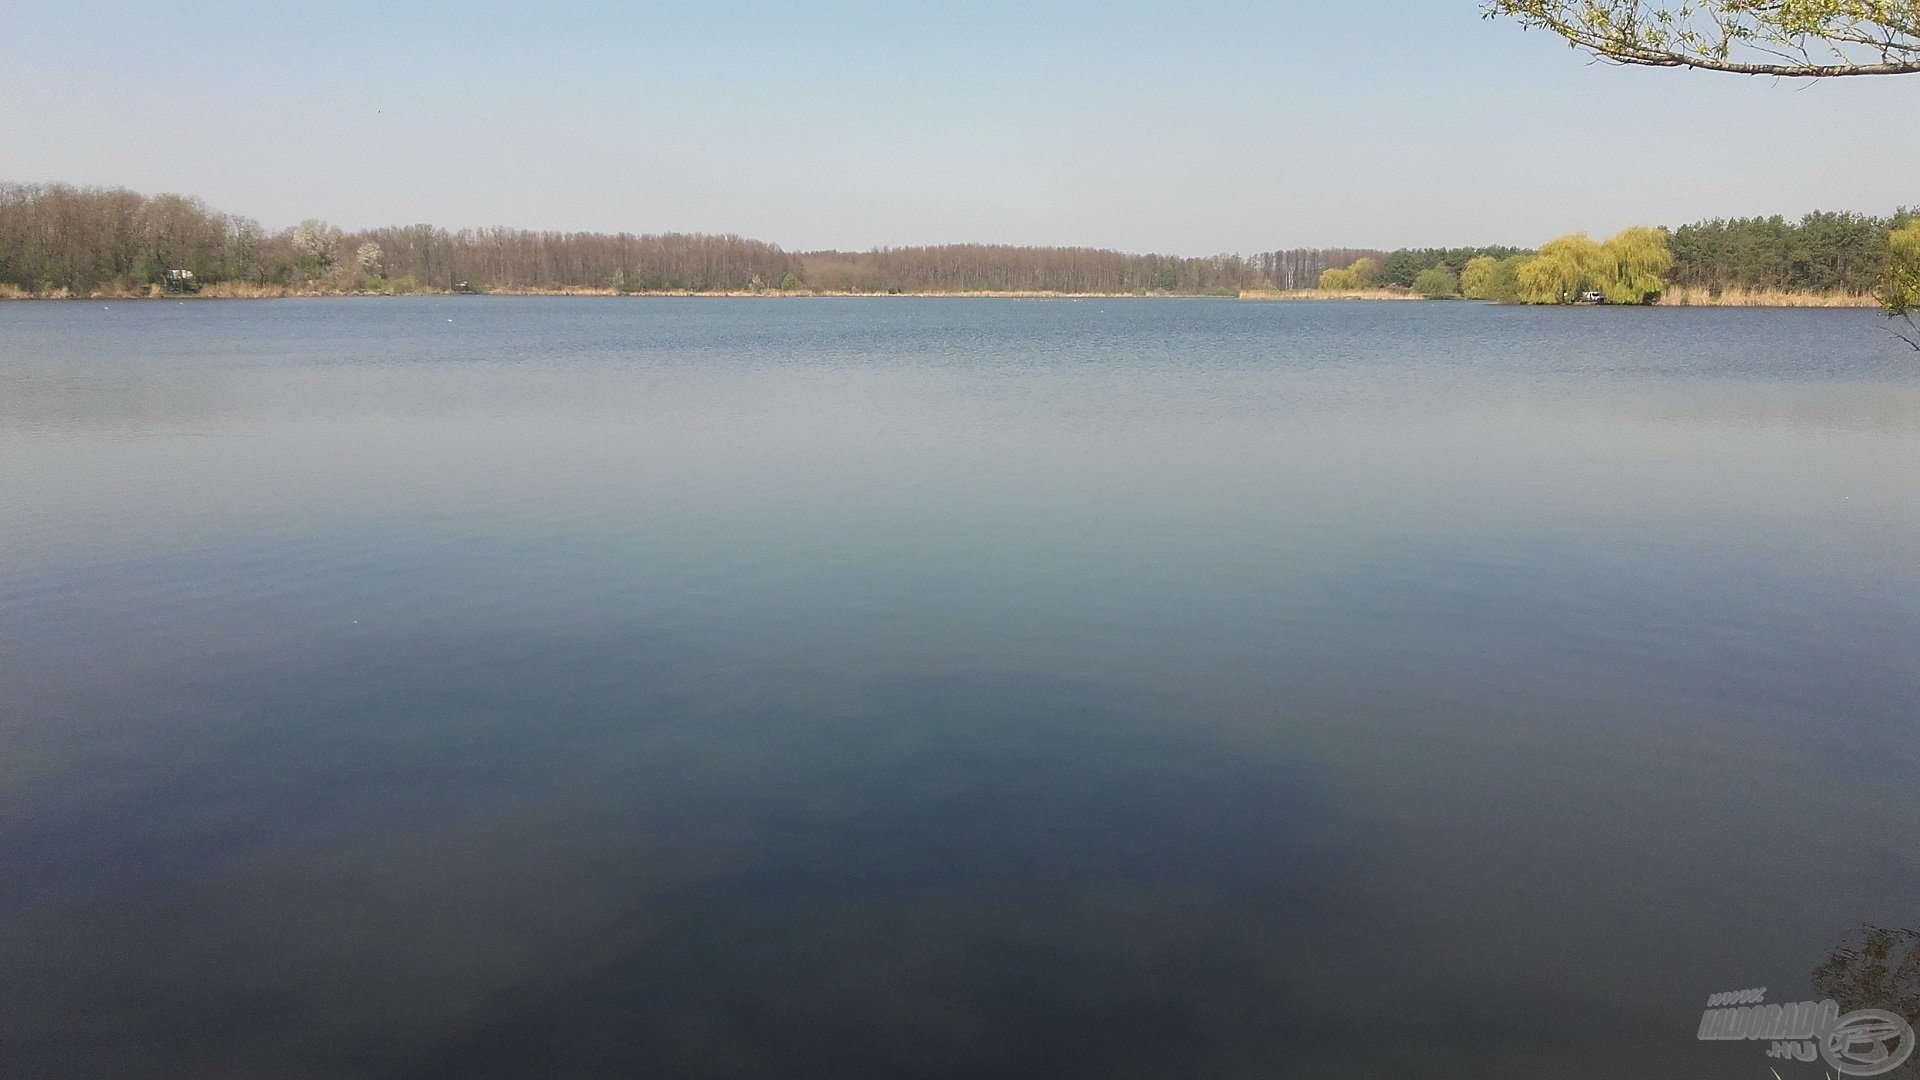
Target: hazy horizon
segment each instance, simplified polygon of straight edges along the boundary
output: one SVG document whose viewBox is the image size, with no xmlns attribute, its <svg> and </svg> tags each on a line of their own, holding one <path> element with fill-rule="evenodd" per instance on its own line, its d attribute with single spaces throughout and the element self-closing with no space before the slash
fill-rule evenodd
<svg viewBox="0 0 1920 1080">
<path fill-rule="evenodd" d="M 1873 118 L 1899 116 L 1920 103 L 1920 82 L 1892 78 L 1801 83 L 1595 65 L 1551 36 L 1480 19 L 1476 2 L 1384 3 L 1337 14 L 1301 5 L 1232 4 L 1178 14 L 1140 4 L 1062 4 L 1037 14 L 1002 3 L 905 11 L 864 3 L 825 4 L 797 13 L 766 4 L 650 11 L 595 4 L 555 13 L 495 3 L 423 5 L 398 15 L 369 4 L 335 4 L 296 15 L 222 2 L 172 10 L 96 0 L 47 10 L 9 3 L 0 66 L 0 178 L 178 192 L 276 228 L 317 216 L 349 229 L 426 222 L 450 228 L 498 225 L 562 231 L 739 233 L 799 252 L 962 243 L 1071 246 L 1188 255 L 1303 247 L 1532 246 L 1563 232 L 1825 209 L 1883 213 L 1920 200 L 1920 140 L 1876 136 Z"/>
</svg>

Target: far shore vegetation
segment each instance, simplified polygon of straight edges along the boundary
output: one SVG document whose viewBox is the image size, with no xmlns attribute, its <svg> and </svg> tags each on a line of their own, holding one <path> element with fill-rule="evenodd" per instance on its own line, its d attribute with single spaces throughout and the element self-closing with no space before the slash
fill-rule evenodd
<svg viewBox="0 0 1920 1080">
<path fill-rule="evenodd" d="M 768 295 L 1217 296 L 1256 299 L 1467 299 L 1540 304 L 1572 303 L 1860 307 L 1884 305 L 1898 314 L 1920 300 L 1920 212 L 1904 208 L 1884 217 L 1846 212 L 1715 220 L 1669 228 L 1636 227 L 1601 242 L 1574 233 L 1538 248 L 1298 249 L 1200 257 L 1124 253 L 1101 249 L 969 244 L 845 251 L 788 252 L 770 243 L 731 235 L 547 232 L 501 228 L 449 230 L 425 224 L 347 232 L 315 218 L 276 232 L 177 194 L 149 196 L 122 189 L 0 183 L 0 298 L 256 297 L 435 293 Z"/>
<path fill-rule="evenodd" d="M 1386 289 L 1430 299 L 1456 298 L 1530 304 L 1604 303 L 1617 305 L 1859 307 L 1884 306 L 1898 315 L 1912 306 L 1914 292 L 1901 284 L 1920 272 L 1920 214 L 1904 208 L 1885 218 L 1849 213 L 1811 213 L 1794 223 L 1780 217 L 1716 220 L 1669 229 L 1636 226 L 1602 242 L 1580 233 L 1559 237 L 1530 252 L 1505 248 L 1402 250 L 1381 259 L 1370 255 L 1322 272 L 1317 291 L 1326 296 L 1368 295 Z"/>
</svg>

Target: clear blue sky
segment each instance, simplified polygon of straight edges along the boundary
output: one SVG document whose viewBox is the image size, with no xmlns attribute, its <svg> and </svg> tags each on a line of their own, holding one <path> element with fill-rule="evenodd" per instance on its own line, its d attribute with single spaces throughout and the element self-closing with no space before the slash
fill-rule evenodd
<svg viewBox="0 0 1920 1080">
<path fill-rule="evenodd" d="M 1316 245 L 1534 244 L 1561 231 L 1823 208 L 1883 211 L 1920 200 L 1920 77 L 1797 83 L 1593 65 L 1552 36 L 1478 18 L 1476 0 L 1360 3 L 884 3 L 418 3 L 0 2 L 0 179 L 76 182 L 189 193 L 276 227 L 313 215 L 349 227 L 418 222 L 597 230 L 741 232 L 797 249 L 962 241 L 1092 245 L 1193 254 Z"/>
</svg>

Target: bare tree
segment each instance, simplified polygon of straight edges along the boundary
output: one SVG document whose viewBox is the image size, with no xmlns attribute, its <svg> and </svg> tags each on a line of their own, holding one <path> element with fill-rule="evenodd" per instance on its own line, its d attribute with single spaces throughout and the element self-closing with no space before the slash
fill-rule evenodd
<svg viewBox="0 0 1920 1080">
<path fill-rule="evenodd" d="M 1920 0 L 1521 0 L 1491 0 L 1482 10 L 1487 17 L 1513 17 L 1530 27 L 1549 29 L 1604 61 L 1633 65 L 1695 68 L 1745 74 L 1796 77 L 1858 76 L 1920 73 Z"/>
</svg>

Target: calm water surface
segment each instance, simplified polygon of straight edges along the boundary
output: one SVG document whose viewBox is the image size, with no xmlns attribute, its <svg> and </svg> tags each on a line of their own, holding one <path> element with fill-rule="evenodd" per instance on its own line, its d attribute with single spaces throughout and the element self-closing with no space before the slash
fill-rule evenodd
<svg viewBox="0 0 1920 1080">
<path fill-rule="evenodd" d="M 1440 304 L 1261 305 L 1206 301 L 444 300 L 0 305 L 0 1075 L 55 1078 L 1244 1077 L 1815 1077 L 1820 1070 L 1693 1038 L 1707 994 L 1767 985 L 1775 1002 L 1811 995 L 1811 972 L 1860 925 L 1920 926 L 1920 364 L 1867 312 L 1541 311 Z"/>
</svg>

